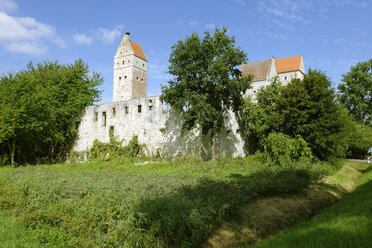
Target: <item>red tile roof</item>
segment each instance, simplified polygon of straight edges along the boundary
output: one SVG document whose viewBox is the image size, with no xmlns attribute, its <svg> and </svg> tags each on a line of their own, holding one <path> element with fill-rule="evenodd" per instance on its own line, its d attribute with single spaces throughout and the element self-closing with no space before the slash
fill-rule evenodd
<svg viewBox="0 0 372 248">
<path fill-rule="evenodd" d="M 252 81 L 253 82 L 259 81 L 266 80 L 270 65 L 271 62 L 270 59 L 268 60 L 264 60 L 250 63 L 246 64 L 242 64 L 240 69 L 242 73 L 243 76 L 246 76 L 250 74 L 255 76 L 254 77 Z"/>
<path fill-rule="evenodd" d="M 135 55 L 145 60 L 146 62 L 147 60 L 147 59 L 143 52 L 143 51 L 140 45 L 135 43 L 131 41 L 130 40 L 130 45 L 131 43 L 132 48 L 134 51 Z"/>
<path fill-rule="evenodd" d="M 275 62 L 277 73 L 281 73 L 286 72 L 296 71 L 300 70 L 301 63 L 302 59 L 302 55 L 300 55 L 298 56 L 290 57 L 278 59 L 275 59 Z"/>
</svg>

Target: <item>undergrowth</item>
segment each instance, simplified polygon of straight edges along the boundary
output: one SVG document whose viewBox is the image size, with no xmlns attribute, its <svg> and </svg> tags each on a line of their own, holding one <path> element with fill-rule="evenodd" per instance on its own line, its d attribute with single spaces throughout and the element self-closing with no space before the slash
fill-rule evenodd
<svg viewBox="0 0 372 248">
<path fill-rule="evenodd" d="M 312 180 L 316 180 L 333 171 L 332 165 L 324 163 L 296 163 L 286 166 L 268 166 L 262 163 L 261 154 L 245 158 L 230 159 L 218 158 L 215 163 L 194 158 L 178 158 L 171 161 L 155 160 L 151 158 L 117 157 L 108 161 L 103 158 L 92 159 L 89 163 L 68 165 L 64 164 L 36 166 L 12 169 L 5 167 L 0 167 L 0 210 L 9 216 L 14 216 L 25 229 L 32 234 L 33 240 L 43 246 L 88 247 L 199 247 L 212 230 L 231 218 L 239 218 L 239 209 L 243 204 L 264 196 L 299 194 Z M 145 165 L 137 163 L 146 160 L 151 162 Z"/>
</svg>

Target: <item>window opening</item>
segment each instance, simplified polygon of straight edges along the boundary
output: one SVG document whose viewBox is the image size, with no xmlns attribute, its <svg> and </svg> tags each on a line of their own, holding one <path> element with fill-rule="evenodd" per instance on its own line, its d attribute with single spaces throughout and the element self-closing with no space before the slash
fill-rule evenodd
<svg viewBox="0 0 372 248">
<path fill-rule="evenodd" d="M 115 140 L 114 126 L 110 126 L 109 130 L 109 134 L 110 142 L 116 141 Z"/>
<path fill-rule="evenodd" d="M 142 107 L 141 105 L 138 105 L 138 113 L 141 113 Z"/>
<path fill-rule="evenodd" d="M 137 82 L 139 79 L 139 77 L 136 77 Z"/>
<path fill-rule="evenodd" d="M 149 106 L 150 116 L 150 121 L 153 122 L 154 118 L 154 110 L 153 106 Z"/>
<path fill-rule="evenodd" d="M 116 114 L 116 108 L 114 108 L 112 109 L 113 113 L 113 116 L 117 115 Z"/>
<path fill-rule="evenodd" d="M 124 79 L 127 79 L 127 76 L 124 76 Z"/>
<path fill-rule="evenodd" d="M 126 64 L 125 63 L 125 61 L 122 61 L 122 65 Z"/>
<path fill-rule="evenodd" d="M 106 112 L 102 112 L 103 123 L 103 127 L 106 127 Z"/>
<path fill-rule="evenodd" d="M 168 107 L 166 103 L 164 101 L 162 104 L 163 113 L 166 113 L 168 109 Z"/>
<path fill-rule="evenodd" d="M 119 77 L 119 80 L 121 80 L 121 77 Z"/>
<path fill-rule="evenodd" d="M 129 110 L 128 106 L 125 106 L 125 114 L 129 114 Z"/>
</svg>

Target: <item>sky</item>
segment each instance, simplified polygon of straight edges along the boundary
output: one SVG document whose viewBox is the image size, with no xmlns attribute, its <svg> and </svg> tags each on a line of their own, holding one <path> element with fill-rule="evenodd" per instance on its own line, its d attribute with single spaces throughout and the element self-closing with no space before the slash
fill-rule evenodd
<svg viewBox="0 0 372 248">
<path fill-rule="evenodd" d="M 214 32 L 215 28 L 228 27 L 228 35 L 235 36 L 236 45 L 247 53 L 249 62 L 268 59 L 271 55 L 278 58 L 302 55 L 306 71 L 309 68 L 322 70 L 328 75 L 336 87 L 341 81 L 342 77 L 354 64 L 372 59 L 372 0 L 256 0 L 190 0 L 186 1 L 150 0 L 132 1 L 122 0 L 118 1 L 110 0 L 103 1 L 93 0 L 0 0 L 0 73 L 23 70 L 30 61 L 37 63 L 48 60 L 66 64 L 81 58 L 89 65 L 90 70 L 101 73 L 105 82 L 99 88 L 103 91 L 101 103 L 112 101 L 113 68 L 113 56 L 125 32 L 130 32 L 130 39 L 135 42 L 140 42 L 148 60 L 148 96 L 161 94 L 161 85 L 166 85 L 170 77 L 167 73 L 168 61 L 172 45 L 195 32 L 202 36 L 205 31 Z"/>
</svg>

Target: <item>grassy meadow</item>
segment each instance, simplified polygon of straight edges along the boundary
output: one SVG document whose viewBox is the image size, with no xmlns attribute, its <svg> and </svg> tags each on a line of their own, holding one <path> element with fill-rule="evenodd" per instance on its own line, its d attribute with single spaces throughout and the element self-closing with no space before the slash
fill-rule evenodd
<svg viewBox="0 0 372 248">
<path fill-rule="evenodd" d="M 218 159 L 214 163 L 193 158 L 158 161 L 151 160 L 147 163 L 137 163 L 151 159 L 125 158 L 115 158 L 108 161 L 96 159 L 84 164 L 62 164 L 26 166 L 13 169 L 8 166 L 0 167 L 0 241 L 1 247 L 199 247 L 213 231 L 227 221 L 240 218 L 240 208 L 245 204 L 267 196 L 288 196 L 301 193 L 311 182 L 332 174 L 340 167 L 321 162 L 311 164 L 304 162 L 281 167 L 265 165 L 262 155 L 255 155 L 246 158 L 226 159 Z"/>
<path fill-rule="evenodd" d="M 368 248 L 372 247 L 372 167 L 371 165 L 360 180 L 357 188 L 350 194 L 342 199 L 334 205 L 326 209 L 309 221 L 301 222 L 291 228 L 287 229 L 272 237 L 254 245 L 252 247 L 257 248 L 294 247 L 309 248 L 341 248 L 345 247 L 362 248 Z"/>
</svg>

